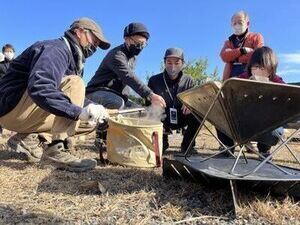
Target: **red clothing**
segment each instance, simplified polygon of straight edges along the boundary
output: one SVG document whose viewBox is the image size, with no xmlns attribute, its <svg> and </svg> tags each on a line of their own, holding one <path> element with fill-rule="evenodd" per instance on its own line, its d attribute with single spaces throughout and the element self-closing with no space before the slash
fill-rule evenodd
<svg viewBox="0 0 300 225">
<path fill-rule="evenodd" d="M 285 83 L 281 77 L 277 75 L 275 75 L 273 79 L 269 81 L 276 83 Z M 251 75 L 250 75 L 246 72 L 237 77 L 240 78 L 245 79 L 249 79 Z"/>
<path fill-rule="evenodd" d="M 242 63 L 247 64 L 251 57 L 253 52 L 252 52 L 242 55 L 240 48 L 234 48 L 234 46 L 232 42 L 228 40 L 226 40 L 222 49 L 220 53 L 220 56 L 225 63 L 226 63 L 224 69 L 223 76 L 223 80 L 229 79 L 231 71 L 232 63 L 232 62 L 236 60 L 236 58 L 239 63 Z M 245 41 L 243 47 L 248 47 L 254 49 L 261 47 L 264 45 L 264 41 L 263 36 L 259 33 L 255 33 L 249 32 L 246 34 Z"/>
</svg>

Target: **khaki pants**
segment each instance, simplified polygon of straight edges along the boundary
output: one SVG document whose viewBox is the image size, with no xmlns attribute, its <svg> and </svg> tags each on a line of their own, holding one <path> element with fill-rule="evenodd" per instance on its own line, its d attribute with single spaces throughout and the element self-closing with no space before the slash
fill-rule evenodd
<svg viewBox="0 0 300 225">
<path fill-rule="evenodd" d="M 88 133 L 94 130 L 96 128 L 92 127 L 80 126 L 83 128 L 79 128 L 80 120 L 76 121 L 72 120 L 62 117 L 56 116 L 45 111 L 35 104 L 30 97 L 26 91 L 23 95 L 21 99 L 15 108 L 4 116 L 0 117 L 0 124 L 6 129 L 20 133 L 38 133 L 42 135 L 46 140 L 50 142 L 53 140 L 63 140 L 70 136 L 80 133 Z M 85 88 L 83 80 L 79 76 L 73 75 L 68 76 L 64 77 L 60 86 L 60 90 L 67 96 L 69 97 L 72 103 L 79 106 L 83 106 L 85 94 Z"/>
</svg>

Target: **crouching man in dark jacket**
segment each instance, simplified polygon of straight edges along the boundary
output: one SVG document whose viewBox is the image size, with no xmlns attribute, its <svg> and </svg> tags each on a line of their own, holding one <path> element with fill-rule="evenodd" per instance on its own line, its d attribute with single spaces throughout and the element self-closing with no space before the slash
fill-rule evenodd
<svg viewBox="0 0 300 225">
<path fill-rule="evenodd" d="M 82 18 L 73 22 L 69 29 L 65 32 L 64 36 L 58 39 L 37 42 L 28 48 L 12 62 L 6 74 L 0 82 L 0 123 L 3 127 L 19 133 L 8 139 L 8 145 L 16 151 L 25 153 L 30 161 L 38 161 L 42 158 L 41 162 L 51 164 L 55 167 L 72 171 L 84 171 L 96 167 L 96 161 L 92 159 L 86 159 L 80 160 L 66 151 L 67 147 L 66 139 L 78 132 L 79 121 L 86 121 L 91 124 L 95 124 L 106 117 L 107 113 L 102 105 L 91 104 L 83 108 L 83 104 L 85 95 L 85 87 L 82 78 L 85 59 L 92 55 L 98 46 L 102 49 L 108 49 L 111 45 L 105 38 L 100 27 L 92 20 L 88 18 Z M 45 147 L 44 152 L 41 144 L 46 138 L 51 143 Z M 92 131 L 95 125 L 88 130 Z"/>
<path fill-rule="evenodd" d="M 183 50 L 178 48 L 170 48 L 165 51 L 164 61 L 165 69 L 162 73 L 152 76 L 149 81 L 148 85 L 153 92 L 163 97 L 166 103 L 165 114 L 166 112 L 166 117 L 163 122 L 164 129 L 163 142 L 163 151 L 169 148 L 168 138 L 167 131 L 187 127 L 183 139 L 181 146 L 181 151 L 185 151 L 188 147 L 190 143 L 200 124 L 197 120 L 185 106 L 178 100 L 177 95 L 178 94 L 193 87 L 193 80 L 191 76 L 187 75 L 182 72 L 184 63 L 184 59 Z M 192 145 L 195 146 L 195 141 Z"/>
<path fill-rule="evenodd" d="M 130 87 L 143 98 L 149 99 L 152 103 L 156 103 L 164 107 L 165 103 L 161 96 L 154 94 L 148 86 L 141 81 L 135 73 L 135 68 L 137 57 L 146 46 L 150 35 L 145 25 L 141 23 L 130 23 L 124 30 L 124 43 L 110 50 L 101 63 L 98 69 L 87 86 L 86 91 L 87 98 L 90 100 L 101 104 L 107 108 L 114 109 L 121 109 L 125 107 L 131 107 L 131 102 L 128 101 L 128 86 Z"/>
<path fill-rule="evenodd" d="M 128 98 L 128 87 L 132 88 L 137 93 L 143 98 L 148 99 L 152 104 L 156 104 L 165 107 L 165 102 L 162 97 L 152 92 L 152 90 L 142 81 L 138 77 L 135 72 L 135 68 L 137 57 L 146 46 L 150 35 L 145 25 L 141 23 L 133 22 L 124 28 L 124 43 L 110 50 L 101 63 L 95 74 L 89 82 L 86 89 L 86 97 L 93 102 L 103 105 L 106 108 L 113 109 L 132 108 L 136 106 Z M 98 128 L 96 132 L 96 139 L 95 144 L 101 149 L 105 149 L 106 135 L 107 124 L 103 123 Z"/>
</svg>

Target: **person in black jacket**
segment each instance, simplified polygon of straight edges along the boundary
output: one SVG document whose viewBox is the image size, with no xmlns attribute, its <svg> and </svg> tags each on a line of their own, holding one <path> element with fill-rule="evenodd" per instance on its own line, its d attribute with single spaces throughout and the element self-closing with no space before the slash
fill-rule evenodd
<svg viewBox="0 0 300 225">
<path fill-rule="evenodd" d="M 145 25 L 141 23 L 134 22 L 125 27 L 124 32 L 124 43 L 110 50 L 101 63 L 95 74 L 89 82 L 86 88 L 86 95 L 87 99 L 99 104 L 101 104 L 105 107 L 111 109 L 131 108 L 136 106 L 128 98 L 128 91 L 130 87 L 143 98 L 148 99 L 152 104 L 156 104 L 165 107 L 165 102 L 163 98 L 155 93 L 145 84 L 137 76 L 134 71 L 137 57 L 147 44 L 147 40 L 149 39 L 150 35 Z M 95 144 L 99 147 L 105 149 L 106 134 L 107 124 L 104 123 L 99 126 L 96 132 L 96 137 Z"/>
<path fill-rule="evenodd" d="M 11 44 L 7 44 L 2 47 L 2 54 L 4 57 L 4 59 L 0 61 L 0 79 L 4 76 L 8 68 L 10 63 L 13 59 L 15 54 L 15 50 L 13 46 Z M 3 132 L 3 129 L 0 125 L 0 134 L 4 133 Z"/>
<path fill-rule="evenodd" d="M 9 66 L 9 65 L 14 58 L 15 54 L 15 50 L 13 46 L 11 44 L 7 44 L 2 47 L 2 52 L 5 58 L 4 59 L 1 63 L 0 61 L 0 79 L 4 76 Z"/>
<path fill-rule="evenodd" d="M 11 44 L 7 44 L 2 47 L 2 53 L 4 57 L 3 61 L 0 61 L 0 79 L 4 76 L 8 68 L 10 63 L 13 59 L 15 54 L 15 50 L 13 46 Z M 4 133 L 3 132 L 3 130 L 1 126 L 0 127 L 0 134 Z"/>
<path fill-rule="evenodd" d="M 149 39 L 150 35 L 145 25 L 141 23 L 130 23 L 124 30 L 124 43 L 110 50 L 101 63 L 95 74 L 89 82 L 86 88 L 86 94 L 87 98 L 95 102 L 100 103 L 106 107 L 112 109 L 120 109 L 125 107 L 125 105 L 130 106 L 128 99 L 127 85 L 130 87 L 143 98 L 147 98 L 153 103 L 158 104 L 165 108 L 164 99 L 152 92 L 150 88 L 140 80 L 134 71 L 137 57 L 140 53 L 147 45 L 147 40 Z"/>
<path fill-rule="evenodd" d="M 183 140 L 181 144 L 181 151 L 184 152 L 188 147 L 190 143 L 200 124 L 198 120 L 191 114 L 190 110 L 186 107 L 178 100 L 177 95 L 178 94 L 193 87 L 194 86 L 192 77 L 183 73 L 184 57 L 183 50 L 179 48 L 170 48 L 165 51 L 164 61 L 165 69 L 162 73 L 152 76 L 149 80 L 148 85 L 151 90 L 155 93 L 163 97 L 166 103 L 165 114 L 166 112 L 166 118 L 162 121 L 164 126 L 163 145 L 163 152 L 169 147 L 168 141 L 168 137 L 167 133 L 171 130 L 175 130 L 187 126 L 187 129 L 185 130 Z M 195 147 L 195 141 L 191 144 Z"/>
<path fill-rule="evenodd" d="M 88 18 L 82 18 L 74 21 L 70 27 L 61 38 L 57 39 L 37 42 L 28 48 L 16 58 L 11 63 L 5 75 L 0 81 L 0 123 L 3 127 L 19 133 L 8 139 L 8 145 L 16 151 L 25 153 L 29 161 L 39 161 L 41 157 L 43 163 L 50 163 L 58 168 L 66 169 L 72 171 L 82 171 L 94 168 L 96 165 L 96 161 L 92 159 L 79 160 L 66 151 L 68 138 L 78 132 L 79 121 L 86 121 L 93 126 L 89 131 L 93 129 L 96 123 L 106 117 L 107 113 L 102 105 L 90 104 L 85 107 L 83 105 L 85 94 L 85 87 L 82 78 L 84 61 L 95 52 L 97 47 L 104 49 L 108 49 L 111 45 L 105 38 L 100 27 L 92 20 Z M 40 143 L 45 139 L 52 142 L 43 150 Z"/>
</svg>

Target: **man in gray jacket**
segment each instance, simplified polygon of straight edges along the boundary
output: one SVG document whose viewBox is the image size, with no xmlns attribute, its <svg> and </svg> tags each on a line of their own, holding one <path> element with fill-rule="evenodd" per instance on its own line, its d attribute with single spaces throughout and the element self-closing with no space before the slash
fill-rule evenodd
<svg viewBox="0 0 300 225">
<path fill-rule="evenodd" d="M 169 147 L 168 141 L 168 137 L 167 133 L 172 130 L 183 128 L 187 125 L 187 129 L 185 130 L 183 140 L 181 146 L 181 151 L 184 152 L 188 147 L 190 143 L 200 124 L 198 120 L 191 114 L 190 110 L 186 107 L 178 100 L 177 95 L 182 92 L 193 87 L 193 80 L 191 76 L 183 73 L 184 57 L 183 50 L 179 48 L 170 48 L 165 51 L 164 61 L 165 69 L 162 73 L 152 76 L 149 80 L 148 86 L 150 87 L 153 92 L 163 97 L 166 103 L 165 114 L 166 112 L 166 118 L 162 121 L 164 126 L 163 145 L 163 152 Z M 193 147 L 195 144 L 193 142 Z"/>
</svg>

